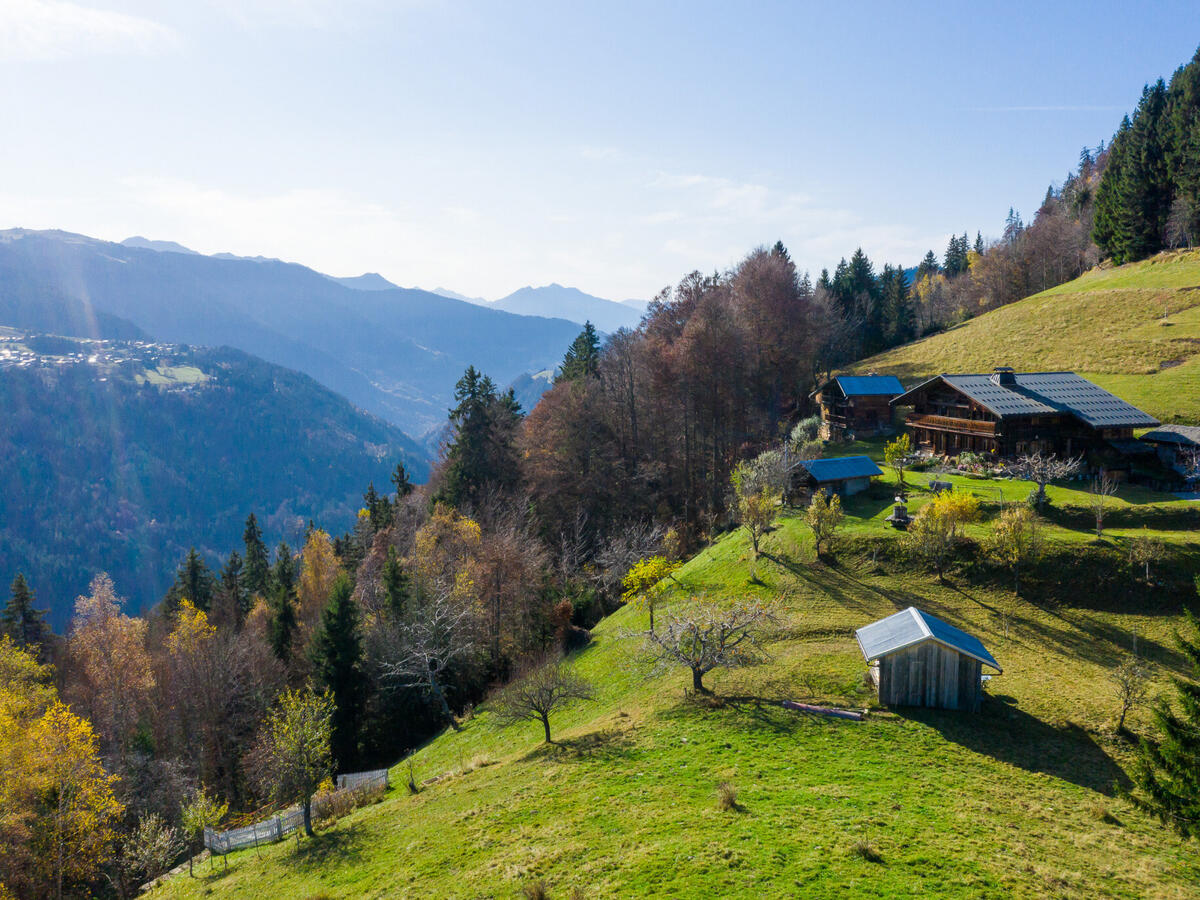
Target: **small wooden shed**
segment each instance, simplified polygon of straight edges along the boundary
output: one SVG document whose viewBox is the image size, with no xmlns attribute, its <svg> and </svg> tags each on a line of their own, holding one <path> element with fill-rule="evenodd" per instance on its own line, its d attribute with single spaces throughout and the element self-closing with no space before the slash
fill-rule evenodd
<svg viewBox="0 0 1200 900">
<path fill-rule="evenodd" d="M 905 392 L 899 378 L 871 373 L 863 376 L 841 375 L 825 381 L 809 396 L 819 404 L 822 420 L 821 437 L 827 440 L 842 440 L 851 435 L 862 436 L 893 432 L 893 419 L 892 400 Z"/>
<path fill-rule="evenodd" d="M 855 494 L 869 487 L 872 479 L 883 474 L 879 466 L 866 455 L 852 456 L 797 461 L 792 474 L 792 483 L 789 495 L 801 496 L 805 493 L 819 490 L 845 497 Z"/>
<path fill-rule="evenodd" d="M 982 666 L 987 665 L 998 672 L 1002 671 L 992 656 L 977 638 L 913 607 L 909 608 L 859 629 L 855 634 L 865 659 L 872 664 L 872 675 L 878 690 L 880 702 L 888 706 L 911 706 L 978 711 L 982 698 Z"/>
</svg>

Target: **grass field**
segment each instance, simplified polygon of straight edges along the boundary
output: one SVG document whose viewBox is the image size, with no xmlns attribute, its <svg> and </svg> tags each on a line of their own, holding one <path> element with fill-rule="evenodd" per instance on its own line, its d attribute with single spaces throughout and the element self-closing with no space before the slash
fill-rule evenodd
<svg viewBox="0 0 1200 900">
<path fill-rule="evenodd" d="M 1005 581 L 967 564 L 942 584 L 895 558 L 895 534 L 882 521 L 895 485 L 882 482 L 848 503 L 849 522 L 834 561 L 815 561 L 807 529 L 795 515 L 781 517 L 756 564 L 740 531 L 724 535 L 685 565 L 667 607 L 697 594 L 764 597 L 779 604 L 786 623 L 765 666 L 711 675 L 712 700 L 685 696 L 686 672 L 649 673 L 638 653 L 646 613 L 627 606 L 603 621 L 573 665 L 598 686 L 596 701 L 577 704 L 555 720 L 557 744 L 544 746 L 538 726 L 500 728 L 482 706 L 459 733 L 445 732 L 411 758 L 416 780 L 441 777 L 414 796 L 398 786 L 382 801 L 321 830 L 316 838 L 233 855 L 228 865 L 173 878 L 155 897 L 515 897 L 541 879 L 553 897 L 665 896 L 678 897 L 1194 897 L 1200 894 L 1200 855 L 1118 795 L 1128 781 L 1131 746 L 1112 734 L 1116 700 L 1107 673 L 1136 645 L 1154 671 L 1156 694 L 1183 665 L 1172 643 L 1186 573 L 1197 570 L 1196 506 L 1133 489 L 1111 502 L 1123 525 L 1100 544 L 1088 533 L 1081 492 L 1054 486 L 1053 554 L 1041 581 L 1063 583 L 1066 598 L 1051 602 L 1033 590 L 1034 602 L 1015 598 Z M 990 682 L 981 714 L 874 709 L 864 722 L 834 720 L 782 710 L 781 698 L 859 708 L 874 707 L 852 630 L 912 603 L 980 636 L 1005 670 Z M 1144 522 L 1171 548 L 1155 586 L 1141 584 L 1119 562 L 1123 532 Z M 1007 498 L 1025 497 L 1029 484 L 955 479 L 956 489 Z M 1078 563 L 1088 552 L 1110 562 L 1125 591 L 1101 590 L 1092 569 Z M 720 811 L 715 790 L 724 781 L 737 789 L 737 810 Z M 914 507 L 922 502 L 925 476 L 914 475 Z M 394 786 L 408 780 L 406 763 L 393 771 Z"/>
<path fill-rule="evenodd" d="M 1123 267 L 1092 270 L 1074 281 L 967 321 L 957 327 L 855 364 L 854 370 L 898 375 L 907 386 L 938 373 L 987 372 L 997 365 L 1009 365 L 1019 370 L 1068 370 L 1078 372 L 1165 422 L 1200 423 L 1200 251 L 1176 251 Z"/>
</svg>

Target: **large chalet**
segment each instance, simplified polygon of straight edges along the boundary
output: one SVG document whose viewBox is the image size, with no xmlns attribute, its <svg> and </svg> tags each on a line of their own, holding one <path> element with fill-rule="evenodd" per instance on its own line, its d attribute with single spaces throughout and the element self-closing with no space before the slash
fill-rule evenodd
<svg viewBox="0 0 1200 900">
<path fill-rule="evenodd" d="M 1111 449 L 1124 454 L 1133 443 L 1133 429 L 1159 425 L 1157 420 L 1080 376 L 1070 372 L 1017 373 L 1007 367 L 998 367 L 990 374 L 944 374 L 933 377 L 891 401 L 895 407 L 912 407 L 905 420 L 919 449 L 951 456 L 965 450 L 1008 457 L 1037 452 L 1071 456 Z"/>
</svg>

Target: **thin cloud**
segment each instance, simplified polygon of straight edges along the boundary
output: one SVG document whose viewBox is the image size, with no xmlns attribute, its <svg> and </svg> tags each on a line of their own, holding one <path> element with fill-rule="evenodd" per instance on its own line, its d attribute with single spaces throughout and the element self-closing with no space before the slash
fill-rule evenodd
<svg viewBox="0 0 1200 900">
<path fill-rule="evenodd" d="M 115 11 L 92 8 L 64 0 L 4 0 L 0 5 L 0 61 L 11 62 L 52 61 L 84 55 L 120 53 L 149 53 L 167 49 L 177 44 L 179 36 L 170 28 L 152 20 Z"/>
</svg>

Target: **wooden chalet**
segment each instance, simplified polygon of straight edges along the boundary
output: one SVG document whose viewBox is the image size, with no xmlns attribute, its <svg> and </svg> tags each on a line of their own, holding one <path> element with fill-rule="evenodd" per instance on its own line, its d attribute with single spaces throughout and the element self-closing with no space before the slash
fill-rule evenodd
<svg viewBox="0 0 1200 900">
<path fill-rule="evenodd" d="M 918 449 L 951 456 L 965 450 L 1007 457 L 1040 452 L 1074 457 L 1087 452 L 1109 450 L 1126 455 L 1138 448 L 1132 429 L 1159 425 L 1159 421 L 1085 379 L 1071 372 L 1016 373 L 1009 367 L 999 367 L 991 374 L 944 374 L 933 377 L 892 400 L 892 406 L 912 408 L 904 420 Z"/>
<path fill-rule="evenodd" d="M 863 376 L 842 375 L 829 379 L 809 396 L 819 403 L 822 422 L 821 437 L 827 440 L 842 440 L 851 435 L 861 436 L 890 433 L 893 428 L 892 400 L 905 392 L 901 382 L 894 376 L 870 374 Z"/>
<path fill-rule="evenodd" d="M 865 659 L 872 664 L 871 676 L 878 690 L 880 702 L 888 706 L 911 706 L 978 711 L 982 698 L 982 666 L 986 665 L 1000 672 L 999 665 L 978 639 L 914 607 L 908 608 L 857 630 L 856 637 Z"/>
<path fill-rule="evenodd" d="M 1194 469 L 1194 461 L 1200 453 L 1200 426 L 1193 426 L 1168 424 L 1143 434 L 1140 440 L 1155 452 L 1159 461 L 1168 473 L 1168 483 L 1164 485 L 1165 490 L 1181 487 L 1190 488 L 1196 486 L 1200 479 Z"/>
</svg>

